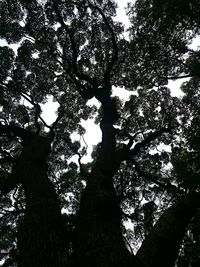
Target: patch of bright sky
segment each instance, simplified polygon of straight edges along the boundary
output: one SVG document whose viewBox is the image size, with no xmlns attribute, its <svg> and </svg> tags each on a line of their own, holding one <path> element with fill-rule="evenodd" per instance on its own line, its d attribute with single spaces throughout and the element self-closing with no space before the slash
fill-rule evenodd
<svg viewBox="0 0 200 267">
<path fill-rule="evenodd" d="M 55 113 L 57 110 L 59 106 L 60 105 L 56 102 L 53 102 L 53 97 L 51 96 L 49 96 L 48 102 L 42 105 L 41 104 L 42 113 L 42 117 L 47 124 L 47 125 L 51 125 L 56 119 L 56 115 Z"/>
<path fill-rule="evenodd" d="M 12 47 L 12 49 L 15 53 L 16 54 L 17 54 L 17 50 L 20 45 L 20 43 L 18 44 L 10 44 L 8 45 L 7 41 L 5 39 L 1 39 L 0 41 L 0 45 L 1 47 L 5 46 L 9 46 L 11 49 Z"/>
<path fill-rule="evenodd" d="M 189 79 L 187 78 L 183 79 L 171 80 L 169 81 L 167 86 L 171 89 L 171 95 L 174 97 L 183 97 L 184 94 L 180 88 L 181 84 Z"/>
<path fill-rule="evenodd" d="M 126 11 L 127 3 L 131 1 L 129 1 L 118 0 L 117 2 L 118 6 L 117 11 L 117 15 L 115 19 L 114 17 L 114 20 L 122 22 L 125 26 L 125 30 L 126 29 L 130 26 L 130 22 L 127 15 L 126 16 Z M 132 2 L 136 2 L 134 1 L 132 1 Z M 126 38 L 126 33 L 125 36 Z"/>
<path fill-rule="evenodd" d="M 195 37 L 192 41 L 192 42 L 188 47 L 191 49 L 199 49 L 200 47 L 200 36 L 199 35 Z"/>
</svg>

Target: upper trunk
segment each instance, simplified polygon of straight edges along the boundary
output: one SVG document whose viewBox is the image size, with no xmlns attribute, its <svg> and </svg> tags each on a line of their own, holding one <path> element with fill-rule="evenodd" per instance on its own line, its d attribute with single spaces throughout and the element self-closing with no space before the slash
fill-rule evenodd
<svg viewBox="0 0 200 267">
<path fill-rule="evenodd" d="M 62 219 L 58 199 L 55 191 L 51 182 L 48 178 L 46 173 L 47 169 L 46 162 L 46 158 L 49 153 L 49 144 L 47 139 L 38 136 L 35 137 L 24 145 L 23 151 L 13 171 L 18 176 L 18 180 L 22 183 L 25 193 L 26 208 L 23 222 L 19 230 L 18 244 L 19 252 L 19 267 L 25 267 L 29 266 L 34 267 L 48 267 L 56 266 L 61 267 L 66 266 L 66 253 L 63 234 L 64 232 Z"/>
</svg>

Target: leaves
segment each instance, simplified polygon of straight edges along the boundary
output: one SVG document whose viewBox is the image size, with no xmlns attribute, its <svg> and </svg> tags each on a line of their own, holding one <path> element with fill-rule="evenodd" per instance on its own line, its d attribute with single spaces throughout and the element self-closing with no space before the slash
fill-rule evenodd
<svg viewBox="0 0 200 267">
<path fill-rule="evenodd" d="M 64 213 L 75 214 L 79 204 L 81 194 L 87 182 L 87 177 L 91 170 L 92 163 L 82 164 L 81 161 L 87 150 L 80 140 L 85 131 L 81 121 L 95 118 L 98 124 L 103 116 L 103 108 L 95 105 L 88 105 L 87 100 L 103 93 L 106 87 L 107 98 L 120 115 L 115 124 L 116 130 L 117 152 L 128 147 L 132 149 L 148 137 L 150 133 L 157 131 L 164 127 L 169 130 L 150 142 L 135 155 L 122 163 L 114 179 L 114 185 L 126 220 L 126 213 L 134 226 L 134 234 L 129 230 L 125 234 L 129 240 L 136 238 L 137 242 L 141 241 L 165 208 L 176 199 L 178 193 L 199 191 L 200 130 L 199 73 L 199 48 L 191 49 L 192 40 L 199 35 L 200 17 L 200 5 L 198 0 L 185 1 L 136 1 L 133 5 L 129 5 L 128 12 L 131 25 L 129 29 L 130 40 L 123 40 L 124 29 L 122 24 L 114 20 L 117 4 L 113 1 L 56 1 L 58 9 L 57 13 L 52 1 L 6 1 L 0 1 L 0 38 L 5 39 L 8 44 L 17 44 L 18 48 L 16 53 L 8 46 L 0 47 L 0 125 L 16 125 L 31 133 L 46 136 L 50 133 L 50 128 L 55 133 L 48 162 L 48 173 L 59 195 Z M 18 191 L 14 199 L 9 195 L 1 200 L 0 211 L 8 210 L 2 217 L 0 228 L 2 249 L 15 256 L 15 240 L 17 227 L 20 216 L 18 200 L 23 202 L 23 192 Z M 2 163 L 0 170 L 2 177 L 10 174 L 13 164 L 7 158 L 17 159 L 22 149 L 22 139 L 12 133 L 0 135 L 0 152 Z M 51 98 L 58 106 L 55 116 L 59 119 L 53 129 L 44 121 L 40 109 Z M 174 80 L 183 77 L 191 78 L 181 86 L 184 95 L 182 99 L 172 96 L 168 84 L 170 78 Z M 120 87 L 129 92 L 129 99 L 124 99 L 121 92 L 117 98 L 112 95 L 112 86 Z M 66 214 L 67 231 L 73 234 L 74 221 Z M 98 144 L 93 150 L 93 158 L 97 159 L 102 145 Z M 72 140 L 73 134 L 80 135 L 79 141 Z M 94 135 L 93 129 L 86 129 Z M 15 263 L 7 263 L 13 267 Z"/>
<path fill-rule="evenodd" d="M 12 50 L 8 47 L 4 46 L 5 47 L 0 47 L 0 69 L 1 67 L 0 82 L 6 81 L 5 80 L 9 74 L 9 72 L 11 69 L 12 63 L 14 58 L 14 54 Z"/>
</svg>

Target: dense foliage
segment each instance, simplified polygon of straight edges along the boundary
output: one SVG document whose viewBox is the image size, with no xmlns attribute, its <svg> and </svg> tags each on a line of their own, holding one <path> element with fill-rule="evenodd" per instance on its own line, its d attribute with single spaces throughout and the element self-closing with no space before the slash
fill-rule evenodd
<svg viewBox="0 0 200 267">
<path fill-rule="evenodd" d="M 115 19 L 117 4 L 112 0 L 49 0 L 45 1 L 1 0 L 0 5 L 0 152 L 0 260 L 3 266 L 33 266 L 131 266 L 135 267 L 176 266 L 180 267 L 189 266 L 194 267 L 200 265 L 200 215 L 199 211 L 200 205 L 200 100 L 200 48 L 191 44 L 198 42 L 200 31 L 200 4 L 198 0 L 157 1 L 138 0 L 128 4 L 127 11 L 130 21 L 129 38 L 124 38 L 124 25 Z M 101 127 L 102 141 L 94 146 L 91 158 L 87 160 L 88 145 L 83 138 L 86 130 L 95 136 L 93 129 L 84 129 L 83 122 L 91 119 Z M 52 102 L 52 108 L 57 107 L 55 119 L 50 125 L 45 121 L 42 107 L 50 101 Z M 181 81 L 181 96 L 174 96 L 176 88 L 169 88 L 172 81 Z M 156 244 L 155 234 L 160 233 L 163 244 Z M 155 249 L 149 253 L 151 261 L 145 253 L 155 245 Z M 136 257 L 132 256 L 144 242 Z M 124 98 L 123 92 L 129 92 L 129 98 Z"/>
</svg>

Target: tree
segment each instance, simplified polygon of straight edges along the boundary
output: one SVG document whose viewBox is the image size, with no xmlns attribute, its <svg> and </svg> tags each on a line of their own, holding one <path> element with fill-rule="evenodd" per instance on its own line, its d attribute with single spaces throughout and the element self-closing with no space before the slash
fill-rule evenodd
<svg viewBox="0 0 200 267">
<path fill-rule="evenodd" d="M 1 155 L 0 162 L 1 218 L 0 229 L 2 236 L 0 244 L 3 266 L 35 267 L 44 266 L 132 266 L 137 267 L 174 266 L 186 229 L 199 208 L 199 176 L 198 161 L 199 155 L 197 119 L 199 107 L 196 99 L 199 77 L 198 68 L 199 52 L 189 49 L 190 39 L 197 35 L 199 30 L 199 2 L 189 1 L 190 13 L 186 0 L 177 17 L 171 10 L 171 0 L 167 1 L 165 5 L 160 1 L 136 1 L 134 7 L 129 6 L 129 14 L 132 25 L 130 29 L 130 41 L 123 38 L 123 25 L 113 20 L 116 10 L 116 2 L 109 0 L 88 1 L 58 0 L 44 1 L 4 0 L 0 2 L 1 17 L 0 36 L 8 44 L 0 48 L 1 65 L 0 84 L 1 88 L 0 95 L 1 113 L 0 121 Z M 94 117 L 102 132 L 102 139 L 93 152 L 93 162 L 86 164 L 81 163 L 87 147 L 72 139 L 72 133 L 76 133 L 83 137 L 85 130 L 80 122 Z M 172 97 L 166 85 L 168 80 L 186 77 L 192 77 L 183 87 L 185 98 Z M 57 117 L 50 126 L 43 120 L 42 107 L 50 98 L 58 104 Z M 128 218 L 135 226 L 135 236 L 137 240 L 145 239 L 135 256 L 128 245 L 132 233 L 125 230 L 122 224 Z M 122 87 L 130 91 L 130 98 L 125 101 L 111 94 L 113 86 Z M 171 151 L 154 152 L 162 145 L 171 146 Z M 88 104 L 88 99 L 96 99 L 100 104 L 100 108 Z M 9 44 L 17 44 L 17 52 L 13 51 Z M 186 180 L 193 180 L 195 176 L 195 180 L 192 187 Z M 171 163 L 174 167 L 170 170 L 165 168 Z M 78 156 L 78 162 L 73 160 L 72 155 Z M 179 10 L 180 4 L 178 0 L 175 7 Z M 190 162 L 191 154 L 195 161 Z M 180 167 L 184 162 L 186 169 Z"/>
</svg>

